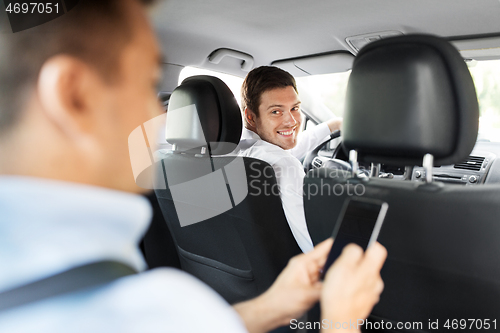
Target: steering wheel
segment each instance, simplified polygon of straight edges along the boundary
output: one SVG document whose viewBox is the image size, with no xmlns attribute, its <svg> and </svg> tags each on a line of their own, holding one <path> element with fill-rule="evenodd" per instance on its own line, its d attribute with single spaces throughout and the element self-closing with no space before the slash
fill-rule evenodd
<svg viewBox="0 0 500 333">
<path fill-rule="evenodd" d="M 319 151 L 324 147 L 331 141 L 336 138 L 340 137 L 341 133 L 338 129 L 331 134 L 329 139 L 319 145 L 314 149 L 307 154 L 303 162 L 304 171 L 307 173 L 310 169 L 324 167 L 333 169 L 342 170 L 346 172 L 351 172 L 352 169 L 350 164 L 348 162 L 335 158 L 337 154 L 341 147 L 341 144 L 338 145 L 333 154 L 331 158 L 325 157 L 319 155 Z"/>
</svg>

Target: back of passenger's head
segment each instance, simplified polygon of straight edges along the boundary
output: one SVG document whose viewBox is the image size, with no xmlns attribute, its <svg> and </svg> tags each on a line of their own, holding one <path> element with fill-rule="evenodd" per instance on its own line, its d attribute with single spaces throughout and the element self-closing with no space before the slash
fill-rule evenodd
<svg viewBox="0 0 500 333">
<path fill-rule="evenodd" d="M 119 64 L 117 60 L 121 51 L 132 38 L 133 30 L 128 19 L 128 14 L 126 6 L 131 1 L 136 1 L 147 6 L 155 0 L 81 0 L 78 5 L 67 13 L 54 20 L 36 27 L 12 34 L 9 27 L 0 27 L 0 135 L 12 128 L 20 118 L 25 104 L 34 90 L 42 66 L 51 58 L 57 55 L 68 55 L 76 58 L 96 69 L 104 80 L 111 83 L 117 80 Z"/>
<path fill-rule="evenodd" d="M 261 66 L 250 71 L 247 75 L 243 83 L 241 90 L 241 103 L 243 113 L 246 107 L 258 116 L 259 114 L 259 109 L 262 94 L 267 91 L 278 88 L 285 88 L 291 85 L 298 94 L 295 78 L 291 74 L 277 67 L 271 66 Z"/>
</svg>

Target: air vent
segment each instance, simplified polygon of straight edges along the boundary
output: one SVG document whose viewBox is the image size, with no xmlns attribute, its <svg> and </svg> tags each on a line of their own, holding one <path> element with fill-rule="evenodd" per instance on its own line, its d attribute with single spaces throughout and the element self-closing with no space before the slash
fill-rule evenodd
<svg viewBox="0 0 500 333">
<path fill-rule="evenodd" d="M 485 158 L 483 157 L 473 156 L 469 156 L 469 158 L 465 161 L 454 165 L 455 170 L 456 169 L 462 169 L 476 171 L 480 171 Z"/>
</svg>

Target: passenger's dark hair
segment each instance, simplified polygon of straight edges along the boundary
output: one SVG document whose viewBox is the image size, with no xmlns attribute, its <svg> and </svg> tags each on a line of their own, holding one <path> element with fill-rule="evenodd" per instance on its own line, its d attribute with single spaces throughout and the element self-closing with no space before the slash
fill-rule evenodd
<svg viewBox="0 0 500 333">
<path fill-rule="evenodd" d="M 67 13 L 54 20 L 33 28 L 12 34 L 9 27 L 0 26 L 0 135 L 12 126 L 18 120 L 24 104 L 28 99 L 27 94 L 32 91 L 42 67 L 47 60 L 56 55 L 63 54 L 73 56 L 95 67 L 102 77 L 108 81 L 114 80 L 118 72 L 118 60 L 120 52 L 132 37 L 132 30 L 129 23 L 125 7 L 126 1 L 120 0 L 81 0 L 78 5 Z M 146 5 L 151 4 L 155 0 L 134 0 Z"/>
<path fill-rule="evenodd" d="M 241 103 L 243 113 L 246 107 L 257 115 L 259 115 L 258 110 L 261 101 L 261 97 L 264 92 L 270 90 L 277 88 L 285 88 L 291 85 L 297 93 L 298 92 L 295 79 L 291 74 L 277 67 L 271 66 L 261 66 L 250 71 L 247 75 L 243 83 L 241 90 Z"/>
</svg>

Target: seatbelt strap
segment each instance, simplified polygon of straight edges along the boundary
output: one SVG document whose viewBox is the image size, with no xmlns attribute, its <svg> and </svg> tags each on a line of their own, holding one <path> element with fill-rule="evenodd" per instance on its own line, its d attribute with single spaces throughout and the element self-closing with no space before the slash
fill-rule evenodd
<svg viewBox="0 0 500 333">
<path fill-rule="evenodd" d="M 0 312 L 46 299 L 106 284 L 122 277 L 137 273 L 134 269 L 124 264 L 113 261 L 101 261 L 76 267 L 49 277 L 9 290 L 0 293 Z"/>
</svg>

